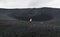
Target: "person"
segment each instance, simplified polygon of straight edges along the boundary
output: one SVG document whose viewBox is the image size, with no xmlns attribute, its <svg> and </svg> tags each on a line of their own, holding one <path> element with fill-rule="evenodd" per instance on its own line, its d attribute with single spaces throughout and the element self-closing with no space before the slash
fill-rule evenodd
<svg viewBox="0 0 60 37">
<path fill-rule="evenodd" d="M 30 24 L 32 22 L 32 18 L 30 18 L 29 20 Z"/>
</svg>

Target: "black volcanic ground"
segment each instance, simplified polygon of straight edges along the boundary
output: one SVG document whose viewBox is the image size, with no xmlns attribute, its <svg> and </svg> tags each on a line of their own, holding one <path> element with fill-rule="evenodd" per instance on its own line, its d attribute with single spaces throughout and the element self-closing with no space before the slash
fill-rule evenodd
<svg viewBox="0 0 60 37">
<path fill-rule="evenodd" d="M 46 7 L 42 8 L 35 8 L 31 9 L 33 8 L 29 9 L 31 8 L 25 9 L 0 9 L 0 36 L 3 37 L 60 37 L 60 9 L 56 8 L 49 8 Z M 32 18 L 33 19 L 32 23 L 29 23 L 29 18 Z"/>
</svg>

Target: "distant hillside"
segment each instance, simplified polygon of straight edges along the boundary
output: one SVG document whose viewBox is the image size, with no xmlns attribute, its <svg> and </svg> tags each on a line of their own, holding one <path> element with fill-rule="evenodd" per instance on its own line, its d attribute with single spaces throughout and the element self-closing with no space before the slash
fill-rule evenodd
<svg viewBox="0 0 60 37">
<path fill-rule="evenodd" d="M 3 20 L 17 20 L 15 19 L 21 20 L 25 20 L 26 21 L 30 19 L 28 18 L 32 18 L 34 22 L 35 21 L 45 21 L 50 20 L 55 18 L 56 19 L 60 18 L 60 9 L 56 8 L 50 8 L 45 7 L 41 8 L 33 8 L 21 9 L 2 9 L 4 8 L 0 9 L 0 19 Z"/>
</svg>

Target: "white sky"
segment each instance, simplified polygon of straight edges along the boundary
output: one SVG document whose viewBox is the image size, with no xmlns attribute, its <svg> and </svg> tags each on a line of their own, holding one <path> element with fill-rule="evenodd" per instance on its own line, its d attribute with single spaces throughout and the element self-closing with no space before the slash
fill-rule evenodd
<svg viewBox="0 0 60 37">
<path fill-rule="evenodd" d="M 60 8 L 60 0 L 0 0 L 0 8 L 36 8 L 47 7 Z"/>
</svg>

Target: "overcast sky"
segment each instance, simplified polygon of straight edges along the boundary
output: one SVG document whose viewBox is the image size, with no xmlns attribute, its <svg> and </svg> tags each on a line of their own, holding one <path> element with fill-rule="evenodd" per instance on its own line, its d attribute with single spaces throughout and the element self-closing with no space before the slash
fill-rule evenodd
<svg viewBox="0 0 60 37">
<path fill-rule="evenodd" d="M 47 7 L 60 8 L 60 0 L 0 0 L 0 8 L 36 8 Z"/>
</svg>

